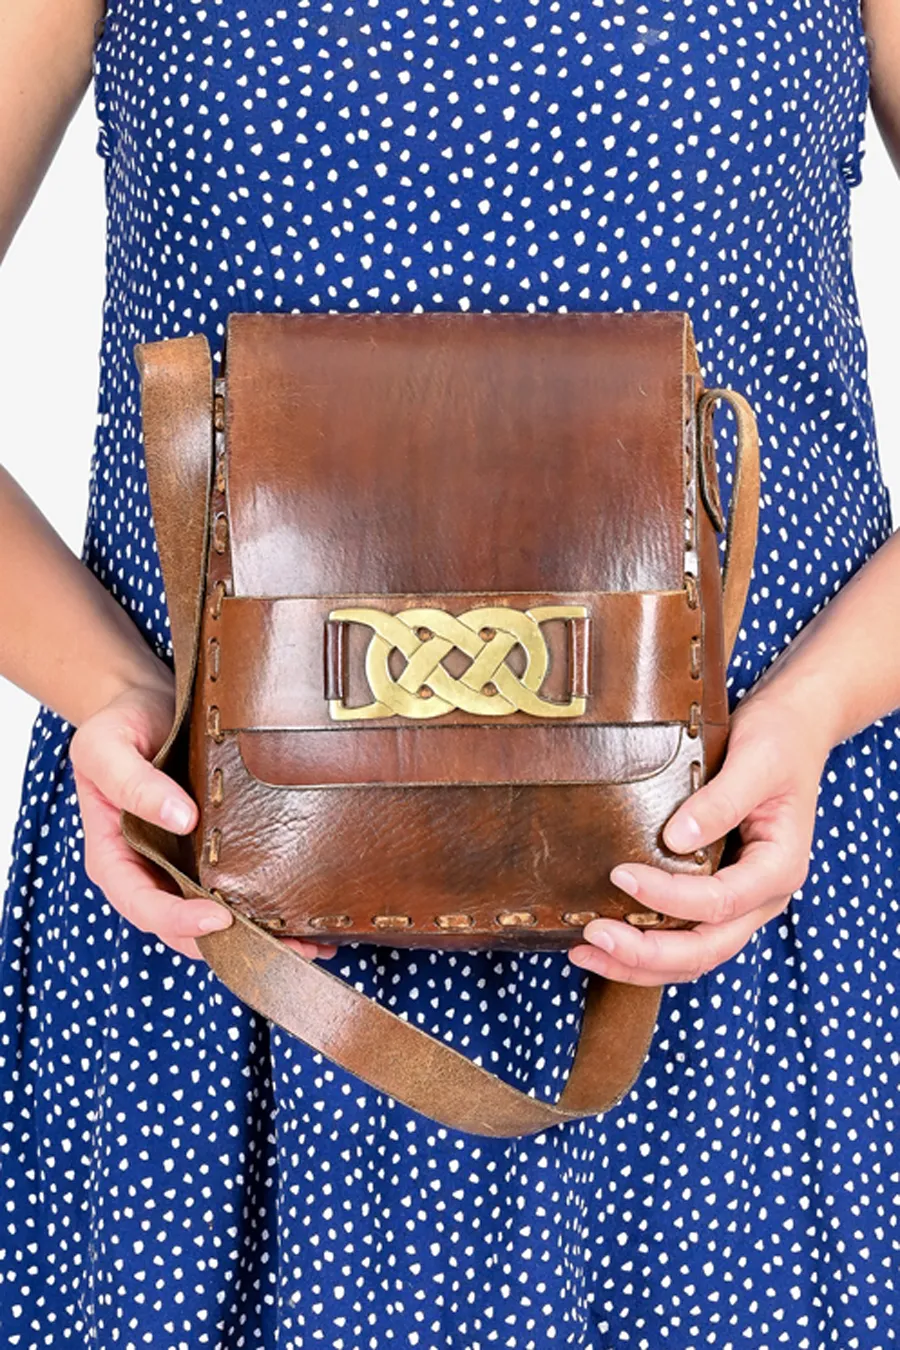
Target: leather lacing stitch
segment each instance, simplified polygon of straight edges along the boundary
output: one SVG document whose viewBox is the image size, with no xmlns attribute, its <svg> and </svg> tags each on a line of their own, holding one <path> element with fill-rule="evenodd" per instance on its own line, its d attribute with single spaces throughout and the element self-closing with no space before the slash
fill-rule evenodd
<svg viewBox="0 0 900 1350">
<path fill-rule="evenodd" d="M 225 429 L 224 380 L 219 378 L 214 385 L 213 420 L 215 444 L 213 497 L 210 508 L 212 513 L 210 536 L 210 576 L 209 617 L 215 623 L 221 618 L 224 599 L 230 592 L 230 543 L 225 498 L 226 486 L 224 433 Z M 205 657 L 208 699 L 214 698 L 214 688 L 221 675 L 222 650 L 218 635 L 214 633 L 207 638 Z M 224 805 L 225 791 L 224 771 L 220 765 L 212 764 L 209 775 L 208 802 L 214 810 Z M 205 855 L 210 866 L 216 866 L 220 861 L 223 849 L 223 830 L 218 824 L 209 828 L 205 842 Z M 220 709 L 214 701 L 207 704 L 206 731 L 215 745 L 222 744 L 226 738 L 222 730 Z M 209 887 L 210 894 L 236 910 L 247 903 L 242 896 L 230 894 L 226 897 L 219 888 Z M 283 919 L 263 923 L 263 927 L 284 927 Z M 216 576 L 224 568 L 224 574 Z"/>
<path fill-rule="evenodd" d="M 538 924 L 538 916 L 532 911 L 501 911 L 495 917 L 495 922 L 503 928 L 528 928 Z M 466 931 L 475 925 L 475 916 L 464 913 L 448 913 L 435 916 L 433 922 L 435 926 L 445 930 Z M 348 914 L 327 914 L 311 917 L 308 922 L 311 928 L 329 931 L 353 926 L 353 918 Z M 413 926 L 412 916 L 394 914 L 373 915 L 370 921 L 374 928 L 400 930 Z M 598 911 L 566 911 L 560 918 L 568 926 L 580 928 L 599 916 Z"/>
<path fill-rule="evenodd" d="M 698 428 L 696 412 L 696 377 L 688 379 L 689 403 L 686 419 L 685 460 L 685 488 L 689 499 L 686 511 L 686 553 L 693 553 L 698 563 L 698 543 L 696 522 L 698 433 L 702 435 L 702 428 Z M 686 567 L 684 581 L 688 606 L 702 623 L 698 577 Z M 702 634 L 697 632 L 690 637 L 689 668 L 691 679 L 699 681 L 702 677 Z M 691 739 L 699 738 L 702 722 L 702 706 L 694 699 L 690 705 L 686 732 Z M 703 783 L 703 760 L 697 759 L 690 762 L 690 792 L 695 793 Z M 694 860 L 700 865 L 707 861 L 708 854 L 705 848 L 694 852 Z"/>
<path fill-rule="evenodd" d="M 213 415 L 215 442 L 215 472 L 214 491 L 222 500 L 225 490 L 224 451 L 224 381 L 216 380 L 214 388 Z M 224 509 L 217 509 L 213 518 L 211 533 L 211 547 L 214 553 L 224 558 L 229 545 L 227 516 Z M 208 638 L 206 653 L 206 674 L 209 687 L 215 685 L 220 676 L 221 664 L 221 648 L 218 636 L 214 634 Z M 223 601 L 228 592 L 229 577 L 216 577 L 212 590 L 209 613 L 212 621 L 217 622 L 221 617 Z M 207 703 L 206 732 L 217 746 L 224 741 L 225 735 L 221 728 L 221 718 L 219 706 L 211 701 Z M 220 808 L 224 801 L 224 776 L 221 766 L 213 766 L 209 782 L 209 802 L 212 808 Z M 215 824 L 208 831 L 205 848 L 207 861 L 212 866 L 216 866 L 220 859 L 222 848 L 222 828 Z"/>
</svg>

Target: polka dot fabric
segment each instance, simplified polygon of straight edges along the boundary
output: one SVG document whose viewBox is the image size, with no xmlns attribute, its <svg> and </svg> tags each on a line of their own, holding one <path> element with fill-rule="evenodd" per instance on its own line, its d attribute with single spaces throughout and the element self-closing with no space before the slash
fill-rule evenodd
<svg viewBox="0 0 900 1350">
<path fill-rule="evenodd" d="M 691 984 L 669 986 L 642 1078 L 613 1111 L 521 1140 L 484 1141 L 440 1128 L 359 1082 L 246 1010 L 209 973 L 121 920 L 84 875 L 82 830 L 67 749 L 72 728 L 44 707 L 34 723 L 0 933 L 0 1327 L 14 1350 L 62 1348 L 421 1350 L 662 1350 L 883 1350 L 897 1339 L 898 1173 L 898 720 L 886 719 L 833 751 L 822 783 L 808 881 L 737 957 Z M 219 359 L 229 310 L 688 310 L 707 383 L 738 388 L 757 408 L 764 458 L 758 563 L 729 678 L 733 701 L 890 532 L 852 270 L 848 204 L 862 164 L 869 66 L 857 0 L 353 0 L 111 0 L 94 82 L 108 209 L 107 270 L 96 439 L 83 557 L 166 660 L 170 639 L 143 466 L 134 343 L 202 331 Z M 586 977 L 559 953 L 428 953 L 358 945 L 341 950 L 329 968 L 522 1088 L 550 1100 L 560 1091 L 577 1043 Z M 733 416 L 723 404 L 715 417 L 726 500 L 733 454 Z"/>
</svg>

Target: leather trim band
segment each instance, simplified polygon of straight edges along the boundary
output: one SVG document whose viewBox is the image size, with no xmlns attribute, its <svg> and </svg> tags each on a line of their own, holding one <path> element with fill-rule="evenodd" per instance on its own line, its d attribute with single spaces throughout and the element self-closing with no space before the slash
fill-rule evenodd
<svg viewBox="0 0 900 1350">
<path fill-rule="evenodd" d="M 588 613 L 587 705 L 583 714 L 565 720 L 568 725 L 688 721 L 691 702 L 699 699 L 699 685 L 690 670 L 691 639 L 700 635 L 700 610 L 690 608 L 686 590 L 666 592 L 585 592 L 545 595 L 324 596 L 265 598 L 228 596 L 222 601 L 219 625 L 215 698 L 222 730 L 339 730 L 343 724 L 330 717 L 323 667 L 323 636 L 329 610 L 346 606 L 376 606 L 396 614 L 412 606 L 434 606 L 453 613 L 478 605 L 501 605 L 522 608 L 544 604 L 583 605 Z M 570 692 L 566 668 L 566 621 L 553 620 L 540 626 L 551 653 L 550 669 L 541 693 L 565 701 Z M 371 630 L 362 628 L 349 671 L 350 706 L 364 704 L 373 697 L 363 669 Z M 420 726 L 423 732 L 436 725 L 487 725 L 486 719 L 456 708 Z M 534 726 L 536 718 L 524 712 L 510 712 L 488 724 Z M 399 726 L 402 719 L 389 716 L 353 723 L 360 733 L 373 726 Z M 559 668 L 558 688 L 546 689 Z"/>
<path fill-rule="evenodd" d="M 251 773 L 262 781 L 300 786 L 404 783 L 488 783 L 589 782 L 605 775 L 610 757 L 605 751 L 610 726 L 689 722 L 691 703 L 703 701 L 701 672 L 691 673 L 692 641 L 699 642 L 700 614 L 683 590 L 667 592 L 597 592 L 364 596 L 226 597 L 221 601 L 215 645 L 215 683 L 210 686 L 219 733 L 241 732 L 241 753 Z M 374 696 L 365 673 L 371 629 L 355 622 L 335 658 L 327 624 L 329 611 L 374 606 L 394 614 L 430 606 L 449 615 L 496 604 L 523 610 L 545 606 L 584 607 L 589 617 L 578 621 L 587 632 L 586 649 L 573 661 L 568 640 L 574 625 L 561 619 L 541 623 L 540 638 L 549 650 L 549 669 L 538 693 L 565 705 L 575 687 L 585 690 L 585 712 L 553 720 L 514 711 L 492 719 L 456 708 L 423 722 L 392 716 L 333 721 L 329 699 L 339 685 L 345 694 L 342 710 L 365 705 Z M 658 771 L 666 759 L 657 752 L 619 770 L 622 781 Z M 460 677 L 470 660 L 456 649 L 443 660 Z M 452 752 L 440 729 L 453 726 Z M 334 668 L 340 660 L 345 676 L 335 682 Z M 508 663 L 523 653 L 515 647 L 508 653 Z"/>
</svg>

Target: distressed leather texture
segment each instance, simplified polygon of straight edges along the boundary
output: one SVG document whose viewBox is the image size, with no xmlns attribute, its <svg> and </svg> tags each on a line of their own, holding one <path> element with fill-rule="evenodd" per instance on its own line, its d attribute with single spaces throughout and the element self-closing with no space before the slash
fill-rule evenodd
<svg viewBox="0 0 900 1350">
<path fill-rule="evenodd" d="M 230 314 L 221 373 L 214 379 L 207 342 L 200 335 L 139 345 L 145 456 L 175 652 L 177 711 L 171 732 L 154 761 L 186 785 L 200 805 L 200 826 L 186 841 L 123 812 L 125 838 L 174 877 L 184 894 L 208 894 L 231 908 L 234 925 L 199 941 L 206 958 L 242 999 L 367 1081 L 444 1124 L 482 1134 L 522 1134 L 612 1106 L 635 1080 L 650 1044 L 661 991 L 590 978 L 579 1051 L 562 1097 L 554 1105 L 523 1095 L 285 947 L 279 936 L 447 948 L 568 949 L 595 914 L 662 928 L 690 925 L 648 911 L 609 883 L 609 868 L 630 858 L 698 874 L 715 869 L 725 841 L 688 858 L 670 854 L 660 836 L 667 818 L 722 762 L 729 724 L 724 672 L 746 598 L 756 538 L 760 462 L 754 412 L 736 391 L 704 388 L 688 314 L 672 311 L 539 313 Z M 731 403 L 739 435 L 723 578 L 716 534 L 725 527 L 716 475 L 712 409 L 721 398 Z M 389 611 L 400 652 L 364 622 L 330 619 L 332 613 Z M 503 628 L 478 619 L 493 610 L 531 645 L 531 657 Z M 527 619 L 559 605 L 567 617 Z"/>
</svg>

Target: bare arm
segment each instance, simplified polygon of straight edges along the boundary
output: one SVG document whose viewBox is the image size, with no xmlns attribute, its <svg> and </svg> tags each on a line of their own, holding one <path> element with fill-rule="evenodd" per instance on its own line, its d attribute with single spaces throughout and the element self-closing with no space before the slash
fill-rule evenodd
<svg viewBox="0 0 900 1350">
<path fill-rule="evenodd" d="M 801 706 L 808 700 L 818 709 L 829 744 L 838 744 L 876 719 L 900 707 L 900 534 L 895 533 L 800 633 L 755 688 L 761 693 L 766 687 L 788 694 Z M 869 47 L 870 77 L 870 103 L 874 119 L 897 172 L 900 176 L 900 6 L 896 0 L 862 0 L 862 14 Z"/>
<path fill-rule="evenodd" d="M 41 182 L 63 136 L 90 83 L 94 27 L 104 14 L 104 0 L 30 0 L 26 5 L 13 0 L 0 0 L 0 262 L 4 255 Z"/>
<path fill-rule="evenodd" d="M 800 632 L 752 689 L 755 698 L 770 693 L 781 702 L 795 706 L 799 718 L 807 718 L 813 709 L 818 733 L 826 751 L 900 707 L 900 533 L 895 532 Z"/>
<path fill-rule="evenodd" d="M 128 921 L 194 960 L 201 960 L 195 937 L 231 923 L 229 910 L 211 899 L 180 897 L 159 870 L 135 853 L 121 835 L 121 808 L 164 827 L 186 833 L 196 824 L 196 805 L 183 788 L 149 762 L 169 731 L 174 710 L 174 681 L 170 667 L 158 659 L 122 607 L 65 544 L 20 486 L 0 467 L 0 579 L 23 578 L 23 584 L 0 585 L 0 672 L 76 726 L 69 751 L 83 822 L 85 874 Z M 106 0 L 0 0 L 0 263 L 91 80 L 94 31 Z M 336 955 L 335 945 L 285 940 L 309 958 Z"/>
<path fill-rule="evenodd" d="M 0 673 L 77 726 L 129 684 L 167 685 L 168 674 L 117 601 L 71 551 L 16 481 L 0 466 L 0 576 L 28 579 L 25 584 L 0 586 Z M 90 83 L 94 28 L 103 13 L 105 0 L 0 0 L 0 263 L 5 254 Z"/>
<path fill-rule="evenodd" d="M 868 44 L 870 71 L 870 101 L 873 117 L 896 170 L 900 175 L 900 9 L 894 0 L 862 0 L 862 16 Z"/>
<path fill-rule="evenodd" d="M 831 748 L 900 707 L 900 532 L 895 532 L 796 636 L 736 707 L 724 766 L 674 813 L 663 832 L 666 843 L 675 851 L 689 853 L 736 829 L 740 844 L 736 859 L 708 878 L 679 875 L 625 859 L 610 873 L 613 882 L 652 909 L 697 923 L 690 932 L 639 930 L 614 920 L 594 920 L 584 928 L 584 941 L 569 950 L 570 961 L 611 979 L 645 986 L 692 980 L 735 956 L 759 928 L 783 911 L 808 876 L 820 780 Z M 900 4 L 895 0 L 863 0 L 863 17 L 870 53 L 870 101 L 877 127 L 900 175 Z M 885 812 L 896 817 L 888 783 L 883 784 Z"/>
</svg>

